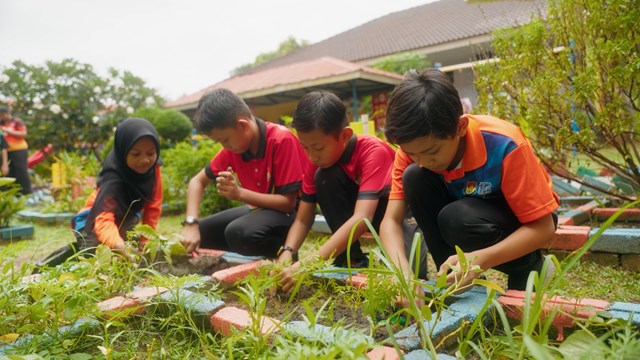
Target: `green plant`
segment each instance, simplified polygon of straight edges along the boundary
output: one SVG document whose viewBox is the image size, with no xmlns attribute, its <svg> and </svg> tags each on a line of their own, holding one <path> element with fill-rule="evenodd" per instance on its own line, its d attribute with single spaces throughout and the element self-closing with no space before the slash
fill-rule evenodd
<svg viewBox="0 0 640 360">
<path fill-rule="evenodd" d="M 529 137 L 545 165 L 555 173 L 581 183 L 585 181 L 570 171 L 577 158 L 574 153 L 583 154 L 592 162 L 624 179 L 628 191 L 640 189 L 640 125 L 640 44 L 640 29 L 636 25 L 640 12 L 635 0 L 615 0 L 604 2 L 597 0 L 561 0 L 548 2 L 547 19 L 536 19 L 520 27 L 498 30 L 493 35 L 492 52 L 499 61 L 476 64 L 474 70 L 477 75 L 475 85 L 478 90 L 480 110 L 514 122 L 520 126 Z M 600 188 L 603 192 L 629 199 L 628 195 Z"/>
<path fill-rule="evenodd" d="M 149 120 L 155 127 L 160 137 L 161 145 L 164 148 L 170 147 L 177 143 L 186 140 L 190 137 L 192 130 L 192 124 L 190 119 L 182 113 L 173 109 L 164 109 L 152 107 L 145 107 L 139 109 L 130 116 L 133 117 L 139 117 Z"/>
<path fill-rule="evenodd" d="M 0 228 L 9 227 L 13 216 L 19 211 L 24 208 L 26 198 L 20 195 L 20 186 L 15 183 L 15 178 L 0 178 Z"/>
<path fill-rule="evenodd" d="M 109 69 L 105 77 L 96 73 L 91 65 L 81 63 L 72 59 L 65 59 L 58 62 L 48 61 L 41 65 L 31 65 L 19 60 L 14 61 L 11 65 L 3 68 L 1 72 L 9 78 L 0 82 L 0 98 L 12 103 L 12 109 L 30 126 L 28 142 L 33 148 L 41 148 L 55 139 L 54 148 L 70 150 L 82 146 L 96 147 L 107 140 L 117 122 L 125 118 L 137 108 L 145 105 L 162 103 L 163 99 L 140 78 L 127 71 Z"/>
<path fill-rule="evenodd" d="M 386 57 L 375 62 L 371 67 L 378 69 L 396 73 L 399 74 L 403 74 L 408 71 L 414 69 L 412 70 L 420 71 L 431 66 L 430 62 L 425 55 L 416 54 L 416 53 L 407 52 Z"/>
<path fill-rule="evenodd" d="M 205 139 L 198 142 L 195 150 L 190 142 L 181 142 L 176 144 L 174 148 L 165 150 L 162 154 L 163 162 L 162 170 L 163 182 L 163 202 L 175 205 L 177 209 L 183 211 L 187 188 L 189 180 L 205 167 L 219 150 L 221 145 L 215 144 L 210 140 Z M 208 186 L 205 190 L 202 200 L 200 209 L 200 213 L 204 215 L 212 214 L 219 211 L 232 207 L 233 203 L 217 193 L 215 186 Z"/>
</svg>

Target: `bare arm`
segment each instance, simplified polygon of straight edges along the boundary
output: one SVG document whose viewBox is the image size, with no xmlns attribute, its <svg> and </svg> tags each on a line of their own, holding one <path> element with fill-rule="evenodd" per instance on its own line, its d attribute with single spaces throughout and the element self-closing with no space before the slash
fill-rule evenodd
<svg viewBox="0 0 640 360">
<path fill-rule="evenodd" d="M 212 180 L 208 178 L 203 170 L 202 170 L 192 178 L 189 182 L 187 193 L 186 216 L 191 216 L 198 218 L 200 205 L 205 188 Z M 199 245 L 201 239 L 199 231 L 198 224 L 191 224 L 189 225 L 185 225 L 183 229 L 183 238 L 182 242 L 188 252 L 194 251 Z"/>
<path fill-rule="evenodd" d="M 403 222 L 406 211 L 406 200 L 389 200 L 385 215 L 380 226 L 380 238 L 384 248 L 392 261 L 400 268 L 408 279 L 411 275 L 411 270 L 405 252 L 403 236 Z"/>
<path fill-rule="evenodd" d="M 27 130 L 26 128 L 23 130 L 17 130 L 7 127 L 2 130 L 6 133 L 15 137 L 24 138 L 26 138 L 27 134 Z"/>
<path fill-rule="evenodd" d="M 240 187 L 237 183 L 231 171 L 221 171 L 216 179 L 218 192 L 227 199 L 239 201 L 257 206 L 263 208 L 272 209 L 286 213 L 290 213 L 295 210 L 297 193 L 295 192 L 284 194 L 266 194 L 257 192 Z"/>
<path fill-rule="evenodd" d="M 313 223 L 315 216 L 315 203 L 305 202 L 307 201 L 301 201 L 299 205 L 296 217 L 288 233 L 285 241 L 285 245 L 290 247 L 297 252 L 303 244 L 308 233 Z M 287 261 L 292 261 L 292 254 L 288 251 L 283 251 L 278 258 L 279 262 Z"/>
<path fill-rule="evenodd" d="M 2 167 L 0 170 L 2 176 L 6 176 L 8 173 L 8 153 L 6 149 L 2 149 Z"/>
</svg>

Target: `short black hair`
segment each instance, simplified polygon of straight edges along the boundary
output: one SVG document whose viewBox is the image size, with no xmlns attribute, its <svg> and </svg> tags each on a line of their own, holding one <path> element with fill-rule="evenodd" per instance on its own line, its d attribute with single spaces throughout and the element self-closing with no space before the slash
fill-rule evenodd
<svg viewBox="0 0 640 360">
<path fill-rule="evenodd" d="M 346 113 L 346 108 L 344 104 L 338 96 L 328 91 L 319 90 L 309 93 L 303 96 L 300 100 L 296 108 L 291 126 L 299 132 L 309 132 L 319 128 L 325 134 L 337 136 L 349 124 Z"/>
<path fill-rule="evenodd" d="M 387 117 L 385 127 L 385 135 L 388 141 L 397 144 L 407 143 L 419 137 L 430 136 L 441 139 L 450 138 L 456 134 L 458 121 L 463 113 L 462 105 L 458 92 L 446 74 L 434 69 L 429 69 L 419 73 L 411 71 L 407 73 L 404 80 L 396 86 L 390 98 L 387 111 Z"/>
<path fill-rule="evenodd" d="M 216 89 L 208 93 L 201 97 L 198 103 L 194 117 L 195 127 L 200 133 L 207 134 L 216 129 L 222 129 L 234 126 L 237 122 L 238 118 L 243 116 L 252 119 L 253 117 L 249 108 L 244 100 L 230 90 L 229 89 Z"/>
</svg>

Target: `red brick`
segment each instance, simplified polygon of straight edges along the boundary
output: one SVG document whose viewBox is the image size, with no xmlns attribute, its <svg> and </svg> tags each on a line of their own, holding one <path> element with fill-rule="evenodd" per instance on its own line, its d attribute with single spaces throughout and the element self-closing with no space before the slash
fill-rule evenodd
<svg viewBox="0 0 640 360">
<path fill-rule="evenodd" d="M 218 257 L 220 257 L 226 253 L 226 251 L 220 250 L 201 248 L 199 248 L 197 252 L 199 256 Z"/>
<path fill-rule="evenodd" d="M 556 230 L 554 238 L 549 245 L 549 248 L 563 250 L 576 250 L 585 244 L 589 237 L 591 227 L 587 226 L 580 226 L 562 225 Z"/>
<path fill-rule="evenodd" d="M 232 327 L 238 329 L 243 329 L 248 327 L 253 323 L 250 314 L 245 310 L 234 307 L 225 307 L 214 314 L 210 319 L 211 325 L 215 331 L 225 336 L 231 335 Z M 261 318 L 261 335 L 268 335 L 278 330 L 281 325 L 279 321 L 266 316 Z"/>
<path fill-rule="evenodd" d="M 367 357 L 372 360 L 398 360 L 403 358 L 399 355 L 395 348 L 383 346 L 378 346 L 380 347 L 376 347 L 367 353 Z"/>
<path fill-rule="evenodd" d="M 564 336 L 564 329 L 574 327 L 574 318 L 577 317 L 586 319 L 596 314 L 596 310 L 603 310 L 609 307 L 610 303 L 606 301 L 591 299 L 585 299 L 579 300 L 555 296 L 545 301 L 542 317 L 543 318 L 555 312 L 555 316 L 553 320 L 553 325 L 558 331 L 558 340 L 563 340 Z M 525 291 L 509 290 L 502 296 L 498 300 L 503 307 L 508 316 L 515 319 L 521 319 L 522 315 L 522 310 L 524 306 Z"/>
<path fill-rule="evenodd" d="M 617 221 L 640 221 L 640 209 L 626 209 L 618 216 Z M 598 208 L 591 210 L 598 220 L 605 220 L 613 216 L 616 212 L 620 210 L 619 208 Z"/>
<path fill-rule="evenodd" d="M 351 285 L 358 289 L 362 288 L 367 286 L 368 282 L 368 278 L 365 276 L 357 274 L 351 276 L 346 279 L 346 283 Z"/>
<path fill-rule="evenodd" d="M 117 314 L 121 313 L 125 315 L 131 313 L 141 313 L 145 309 L 141 306 L 141 301 L 136 299 L 132 299 L 121 296 L 116 296 L 116 297 L 103 301 L 97 304 L 99 310 L 103 312 L 105 318 L 113 318 Z"/>
<path fill-rule="evenodd" d="M 588 213 L 593 211 L 593 210 L 598 208 L 599 204 L 597 202 L 593 201 L 590 202 L 573 209 L 575 211 L 583 211 Z"/>
<path fill-rule="evenodd" d="M 560 216 L 558 220 L 558 226 L 563 225 L 574 225 L 574 221 L 572 217 L 564 217 Z"/>
<path fill-rule="evenodd" d="M 245 277 L 250 274 L 257 274 L 258 272 L 257 268 L 263 264 L 264 260 L 257 260 L 252 262 L 235 266 L 222 270 L 216 272 L 212 274 L 212 279 L 219 281 L 228 286 L 233 284 L 237 281 Z"/>
<path fill-rule="evenodd" d="M 146 287 L 141 289 L 136 290 L 126 295 L 126 297 L 143 301 L 151 298 L 161 294 L 169 290 L 163 287 Z"/>
</svg>

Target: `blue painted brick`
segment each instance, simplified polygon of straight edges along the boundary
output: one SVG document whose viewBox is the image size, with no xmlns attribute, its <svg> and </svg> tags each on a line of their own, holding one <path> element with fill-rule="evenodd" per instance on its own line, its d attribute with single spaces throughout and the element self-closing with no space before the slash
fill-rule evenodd
<svg viewBox="0 0 640 360">
<path fill-rule="evenodd" d="M 424 350 L 416 350 L 408 353 L 404 356 L 404 360 L 431 360 L 432 358 L 430 353 Z M 440 360 L 453 360 L 457 359 L 453 356 L 445 354 L 439 353 L 441 354 L 437 354 L 437 359 Z"/>
<path fill-rule="evenodd" d="M 623 302 L 613 302 L 608 311 L 613 317 L 618 319 L 627 320 L 631 318 L 632 323 L 637 326 L 640 325 L 640 304 L 629 303 Z"/>
<path fill-rule="evenodd" d="M 158 297 L 162 301 L 175 304 L 175 303 L 179 302 L 192 314 L 196 316 L 208 316 L 225 305 L 223 301 L 218 299 L 214 299 L 204 294 L 195 292 L 185 289 L 173 289 L 175 290 L 166 291 Z"/>
<path fill-rule="evenodd" d="M 237 264 L 243 264 L 251 262 L 257 260 L 264 259 L 264 257 L 262 256 L 245 256 L 237 253 L 231 252 L 226 252 L 223 256 L 222 254 L 222 259 L 230 263 Z"/>
<path fill-rule="evenodd" d="M 13 239 L 25 239 L 33 237 L 34 231 L 34 227 L 31 225 L 14 225 L 4 228 L 0 228 L 0 239 L 6 240 Z"/>
<path fill-rule="evenodd" d="M 624 228 L 609 228 L 604 231 L 594 245 L 592 246 L 591 251 L 595 251 L 608 252 L 622 254 L 640 254 L 640 229 Z M 598 230 L 600 228 L 595 228 L 590 231 L 590 236 L 594 235 Z"/>
</svg>

